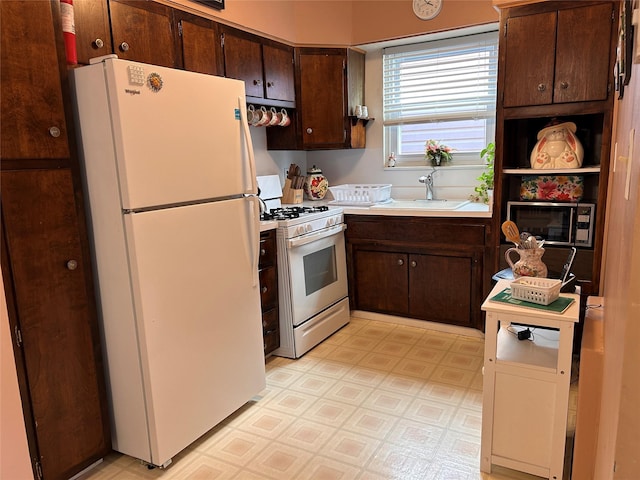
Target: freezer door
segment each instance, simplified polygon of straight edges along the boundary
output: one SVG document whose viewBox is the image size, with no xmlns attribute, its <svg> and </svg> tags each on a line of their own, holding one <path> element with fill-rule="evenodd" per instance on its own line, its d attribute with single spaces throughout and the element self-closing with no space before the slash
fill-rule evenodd
<svg viewBox="0 0 640 480">
<path fill-rule="evenodd" d="M 101 63 L 80 68 L 81 72 L 74 73 L 85 163 L 89 165 L 97 161 L 113 161 L 105 152 L 105 146 L 112 149 L 116 159 L 122 209 L 127 210 L 245 194 L 254 194 L 257 190 L 249 130 L 246 121 L 246 103 L 244 85 L 242 81 L 116 59 L 107 59 Z M 84 74 L 83 69 L 96 69 L 96 75 Z M 99 138 L 107 135 L 114 140 L 99 142 Z M 100 123 L 100 116 L 108 117 L 109 123 Z M 105 102 L 99 102 L 99 96 L 105 96 Z"/>
<path fill-rule="evenodd" d="M 137 333 L 140 347 L 140 362 L 143 375 L 149 436 L 139 439 L 150 443 L 150 462 L 160 466 L 265 388 L 265 374 L 260 304 L 255 257 L 259 242 L 256 198 L 241 198 L 232 200 L 124 215 L 130 263 Z M 118 439 L 117 444 L 124 445 L 126 439 Z"/>
</svg>

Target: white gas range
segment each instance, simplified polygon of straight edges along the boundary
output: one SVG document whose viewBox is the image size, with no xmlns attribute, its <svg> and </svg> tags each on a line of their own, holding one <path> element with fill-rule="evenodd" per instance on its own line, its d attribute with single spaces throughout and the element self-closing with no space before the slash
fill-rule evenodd
<svg viewBox="0 0 640 480">
<path fill-rule="evenodd" d="M 273 354 L 291 358 L 298 358 L 349 322 L 349 312 L 344 231 L 346 227 L 343 221 L 342 208 L 329 207 L 312 202 L 301 205 L 280 205 L 282 192 L 278 176 L 257 177 L 261 192 L 260 196 L 265 202 L 268 210 L 261 216 L 265 220 L 278 220 L 277 232 L 278 274 L 280 325 L 280 346 Z"/>
</svg>

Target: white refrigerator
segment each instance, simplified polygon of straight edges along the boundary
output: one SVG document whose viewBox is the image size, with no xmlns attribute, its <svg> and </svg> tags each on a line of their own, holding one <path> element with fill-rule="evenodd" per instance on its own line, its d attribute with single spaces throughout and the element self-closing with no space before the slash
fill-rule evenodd
<svg viewBox="0 0 640 480">
<path fill-rule="evenodd" d="M 258 278 L 259 210 L 253 154 L 246 116 L 244 83 L 240 81 L 132 62 L 107 55 L 72 71 L 79 141 L 89 214 L 112 424 L 113 449 L 157 466 L 167 466 L 175 455 L 266 388 Z"/>
</svg>

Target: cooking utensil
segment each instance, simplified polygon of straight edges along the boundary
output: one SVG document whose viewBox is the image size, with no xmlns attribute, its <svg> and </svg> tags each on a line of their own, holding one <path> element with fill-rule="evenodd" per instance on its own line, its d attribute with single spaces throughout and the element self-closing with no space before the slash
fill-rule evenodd
<svg viewBox="0 0 640 480">
<path fill-rule="evenodd" d="M 517 226 L 513 221 L 507 220 L 502 225 L 502 230 L 506 238 L 517 246 L 521 246 L 521 240 L 519 232 Z"/>
</svg>

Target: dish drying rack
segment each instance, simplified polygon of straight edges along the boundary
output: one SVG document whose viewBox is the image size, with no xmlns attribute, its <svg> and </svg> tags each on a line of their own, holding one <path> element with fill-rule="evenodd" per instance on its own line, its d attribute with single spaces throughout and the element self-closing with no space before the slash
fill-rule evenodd
<svg viewBox="0 0 640 480">
<path fill-rule="evenodd" d="M 339 205 L 364 206 L 390 202 L 392 184 L 343 184 L 345 185 L 331 186 L 329 187 L 334 199 L 328 203 Z"/>
</svg>

